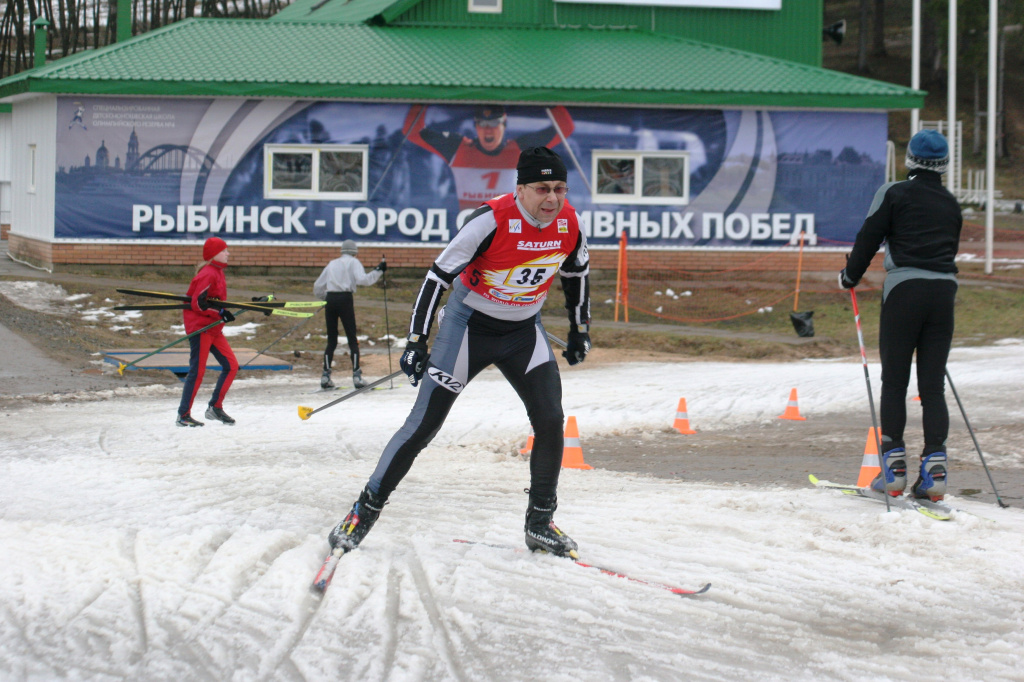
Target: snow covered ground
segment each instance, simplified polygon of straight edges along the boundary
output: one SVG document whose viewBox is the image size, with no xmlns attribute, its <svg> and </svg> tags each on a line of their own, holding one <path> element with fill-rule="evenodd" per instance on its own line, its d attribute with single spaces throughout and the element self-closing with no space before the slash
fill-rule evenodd
<svg viewBox="0 0 1024 682">
<path fill-rule="evenodd" d="M 237 381 L 225 406 L 239 423 L 184 430 L 173 425 L 178 386 L 151 386 L 75 396 L 52 404 L 32 403 L 0 414 L 0 680 L 780 680 L 1024 680 L 1024 511 L 950 497 L 964 512 L 949 523 L 820 490 L 699 484 L 605 471 L 563 470 L 557 523 L 579 542 L 583 559 L 642 579 L 692 588 L 712 582 L 709 593 L 687 599 L 546 556 L 451 541 L 456 537 L 521 547 L 529 464 L 517 455 L 529 430 L 524 410 L 498 373 L 490 370 L 470 385 L 432 446 L 425 450 L 360 549 L 343 558 L 331 588 L 320 602 L 307 589 L 326 552 L 326 532 L 345 514 L 375 465 L 379 452 L 411 407 L 414 388 L 370 392 L 300 421 L 296 407 L 324 405 L 336 395 L 311 392 L 315 379 L 285 376 Z M 864 378 L 856 359 L 842 362 L 636 364 L 564 369 L 566 415 L 576 415 L 586 449 L 586 436 L 636 429 L 660 431 L 670 425 L 680 396 L 699 407 L 704 430 L 775 420 L 791 387 L 799 387 L 800 411 L 817 419 L 864 407 Z M 974 421 L 1024 419 L 1024 343 L 1011 340 L 995 347 L 954 350 L 949 369 Z M 1024 451 L 985 452 L 989 465 L 1024 468 Z M 213 384 L 210 376 L 196 404 L 203 404 Z M 877 393 L 880 367 L 870 365 Z"/>
</svg>

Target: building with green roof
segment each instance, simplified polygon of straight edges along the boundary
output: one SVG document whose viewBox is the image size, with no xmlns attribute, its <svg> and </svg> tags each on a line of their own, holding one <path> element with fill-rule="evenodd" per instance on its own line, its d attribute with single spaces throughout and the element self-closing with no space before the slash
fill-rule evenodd
<svg viewBox="0 0 1024 682">
<path fill-rule="evenodd" d="M 521 147 L 548 145 L 567 160 L 570 194 L 595 252 L 613 249 L 623 231 L 635 245 L 661 251 L 781 247 L 806 234 L 810 246 L 821 249 L 849 242 L 885 173 L 888 111 L 922 106 L 924 92 L 820 68 L 822 3 L 787 0 L 721 0 L 719 8 L 686 6 L 694 0 L 579 2 L 572 0 L 479 0 L 298 0 L 270 20 L 189 19 L 100 49 L 80 53 L 0 80 L 0 121 L 10 128 L 10 252 L 43 265 L 77 262 L 192 263 L 202 241 L 213 233 L 232 242 L 233 262 L 247 264 L 320 265 L 346 237 L 384 248 L 393 264 L 426 265 L 481 201 L 515 189 L 515 162 Z"/>
</svg>

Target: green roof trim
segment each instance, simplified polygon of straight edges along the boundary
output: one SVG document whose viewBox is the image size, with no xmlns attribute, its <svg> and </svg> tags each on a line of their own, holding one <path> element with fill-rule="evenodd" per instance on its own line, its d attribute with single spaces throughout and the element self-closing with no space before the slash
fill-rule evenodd
<svg viewBox="0 0 1024 682">
<path fill-rule="evenodd" d="M 896 109 L 921 107 L 926 93 L 901 86 L 702 43 L 638 30 L 581 30 L 550 28 L 389 27 L 368 25 L 271 22 L 263 20 L 189 19 L 98 50 L 81 53 L 0 81 L 0 98 L 31 92 L 109 95 L 292 97 L 314 99 L 388 99 L 412 101 L 481 101 L 579 104 L 854 109 Z M 538 66 L 537 54 L 544 54 L 544 66 Z"/>
<path fill-rule="evenodd" d="M 399 4 L 413 6 L 422 0 L 297 0 L 266 20 L 272 22 L 349 23 L 361 23 L 383 14 L 393 5 Z"/>
</svg>

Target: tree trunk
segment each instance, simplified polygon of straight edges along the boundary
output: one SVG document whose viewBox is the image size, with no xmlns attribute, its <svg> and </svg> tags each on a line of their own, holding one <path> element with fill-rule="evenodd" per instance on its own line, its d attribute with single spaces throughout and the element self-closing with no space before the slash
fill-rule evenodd
<svg viewBox="0 0 1024 682">
<path fill-rule="evenodd" d="M 875 0 L 874 11 L 874 29 L 873 34 L 874 42 L 873 55 L 881 57 L 887 56 L 885 44 L 885 0 Z"/>
<path fill-rule="evenodd" d="M 868 73 L 869 69 L 867 61 L 868 39 L 869 10 L 871 0 L 860 0 L 860 5 L 858 34 L 858 71 L 862 73 Z"/>
</svg>

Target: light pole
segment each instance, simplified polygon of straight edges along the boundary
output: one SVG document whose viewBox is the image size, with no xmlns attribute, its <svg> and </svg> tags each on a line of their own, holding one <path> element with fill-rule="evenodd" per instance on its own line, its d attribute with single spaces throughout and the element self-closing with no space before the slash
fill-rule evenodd
<svg viewBox="0 0 1024 682">
<path fill-rule="evenodd" d="M 986 121 L 987 128 L 986 151 L 986 178 L 987 184 L 986 195 L 985 232 L 985 274 L 991 275 L 993 271 L 992 260 L 993 256 L 995 157 L 996 109 L 998 17 L 997 12 L 998 0 L 990 0 L 988 72 L 987 114 Z"/>
</svg>

